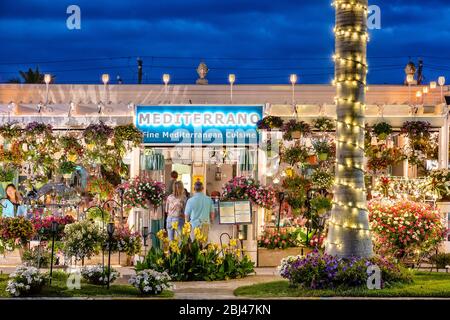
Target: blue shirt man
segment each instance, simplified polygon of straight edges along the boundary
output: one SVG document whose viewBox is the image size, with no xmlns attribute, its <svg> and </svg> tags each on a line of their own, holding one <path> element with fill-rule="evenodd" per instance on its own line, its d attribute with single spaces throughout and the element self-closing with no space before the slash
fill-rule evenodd
<svg viewBox="0 0 450 320">
<path fill-rule="evenodd" d="M 195 182 L 194 188 L 195 194 L 187 201 L 185 209 L 185 218 L 186 222 L 190 222 L 192 227 L 192 234 L 193 236 L 193 231 L 196 227 L 201 228 L 202 233 L 207 237 L 209 232 L 209 226 L 212 220 L 214 220 L 215 211 L 213 202 L 211 198 L 207 196 L 203 193 L 203 184 L 200 182 Z"/>
</svg>

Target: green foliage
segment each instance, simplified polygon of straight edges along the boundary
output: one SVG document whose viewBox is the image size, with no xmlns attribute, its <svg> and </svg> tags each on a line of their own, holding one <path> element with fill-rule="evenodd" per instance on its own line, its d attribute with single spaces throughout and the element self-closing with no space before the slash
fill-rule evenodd
<svg viewBox="0 0 450 320">
<path fill-rule="evenodd" d="M 286 163 L 292 166 L 303 163 L 305 162 L 309 154 L 308 150 L 306 147 L 299 145 L 295 145 L 287 148 L 283 148 L 282 152 L 281 153 L 281 160 Z"/>
<path fill-rule="evenodd" d="M 316 150 L 317 154 L 330 154 L 331 152 L 331 148 L 329 144 L 326 140 L 315 140 L 312 142 L 315 152 Z"/>
<path fill-rule="evenodd" d="M 311 210 L 312 210 L 320 215 L 323 214 L 328 211 L 331 210 L 332 206 L 332 200 L 327 197 L 320 195 L 317 196 L 310 200 Z"/>
<path fill-rule="evenodd" d="M 190 224 L 186 223 L 183 227 L 183 231 L 179 238 L 170 241 L 159 231 L 158 236 L 163 242 L 163 249 L 152 247 L 152 248 L 143 262 L 137 264 L 136 271 L 148 269 L 152 269 L 160 272 L 167 271 L 171 278 L 176 281 L 199 281 L 204 280 L 208 281 L 221 280 L 225 280 L 244 277 L 254 271 L 254 264 L 241 250 L 237 248 L 237 240 L 231 240 L 229 246 L 220 247 L 214 244 L 208 244 L 198 228 L 195 231 L 195 239 L 191 241 L 190 234 Z"/>
<path fill-rule="evenodd" d="M 385 140 L 389 134 L 390 135 L 393 132 L 392 127 L 391 125 L 385 122 L 382 122 L 375 124 L 372 128 L 373 131 L 378 138 L 378 139 L 383 140 Z"/>
<path fill-rule="evenodd" d="M 49 267 L 51 260 L 51 253 L 47 248 L 39 247 L 33 247 L 35 248 L 25 250 L 23 254 L 22 259 L 25 264 L 29 266 L 45 268 Z"/>
</svg>

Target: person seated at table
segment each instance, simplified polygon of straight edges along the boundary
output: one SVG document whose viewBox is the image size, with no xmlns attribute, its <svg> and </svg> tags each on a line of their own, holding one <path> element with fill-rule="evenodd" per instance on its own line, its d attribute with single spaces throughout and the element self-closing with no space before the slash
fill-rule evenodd
<svg viewBox="0 0 450 320">
<path fill-rule="evenodd" d="M 24 216 L 26 213 L 26 207 L 20 204 L 22 202 L 22 198 L 16 188 L 14 184 L 8 184 L 5 190 L 6 196 L 1 202 L 2 208 L 2 217 L 9 217 Z"/>
</svg>

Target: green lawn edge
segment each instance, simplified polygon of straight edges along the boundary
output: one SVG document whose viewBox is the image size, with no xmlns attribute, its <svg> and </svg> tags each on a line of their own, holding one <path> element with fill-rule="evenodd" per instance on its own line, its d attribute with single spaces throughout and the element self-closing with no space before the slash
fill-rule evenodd
<svg viewBox="0 0 450 320">
<path fill-rule="evenodd" d="M 450 298 L 450 274 L 441 273 L 415 272 L 413 277 L 414 282 L 410 284 L 395 284 L 388 288 L 384 288 L 380 290 L 370 290 L 366 288 L 337 289 L 335 290 L 317 290 L 298 288 L 290 288 L 287 280 L 275 281 L 240 287 L 234 290 L 234 296 L 253 298 L 285 298 L 308 297 L 430 297 L 439 298 L 446 297 Z"/>
</svg>

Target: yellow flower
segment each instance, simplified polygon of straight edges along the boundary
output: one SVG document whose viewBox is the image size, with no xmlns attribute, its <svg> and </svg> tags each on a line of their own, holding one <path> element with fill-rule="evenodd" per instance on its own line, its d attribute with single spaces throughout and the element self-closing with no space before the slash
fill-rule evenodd
<svg viewBox="0 0 450 320">
<path fill-rule="evenodd" d="M 165 237 L 165 230 L 162 229 L 158 231 L 156 235 L 157 235 L 158 239 L 163 240 Z"/>
<path fill-rule="evenodd" d="M 223 262 L 222 258 L 217 258 L 216 262 L 216 266 L 217 264 L 218 266 L 222 264 Z"/>
<path fill-rule="evenodd" d="M 235 247 L 237 246 L 237 240 L 235 239 L 231 239 L 229 243 L 230 246 Z"/>
<path fill-rule="evenodd" d="M 69 154 L 67 157 L 68 161 L 75 162 L 76 162 L 77 159 L 77 155 L 75 154 Z"/>
<path fill-rule="evenodd" d="M 173 229 L 177 230 L 178 228 L 178 222 L 176 221 L 172 223 L 172 229 Z"/>
<path fill-rule="evenodd" d="M 200 229 L 201 228 L 196 227 L 194 230 L 194 235 L 196 240 L 201 242 L 202 241 L 204 237 Z"/>
<path fill-rule="evenodd" d="M 93 144 L 87 144 L 86 147 L 89 151 L 92 151 L 94 149 L 95 145 Z"/>
<path fill-rule="evenodd" d="M 172 252 L 177 254 L 181 252 L 179 247 L 178 245 L 178 241 L 174 241 L 176 240 L 170 242 L 170 249 Z"/>
<path fill-rule="evenodd" d="M 160 259 L 157 259 L 156 264 L 160 266 L 163 265 L 164 261 L 162 258 L 158 258 Z"/>
<path fill-rule="evenodd" d="M 182 230 L 182 234 L 185 236 L 189 236 L 191 232 L 191 224 L 188 222 L 184 224 Z"/>
</svg>

